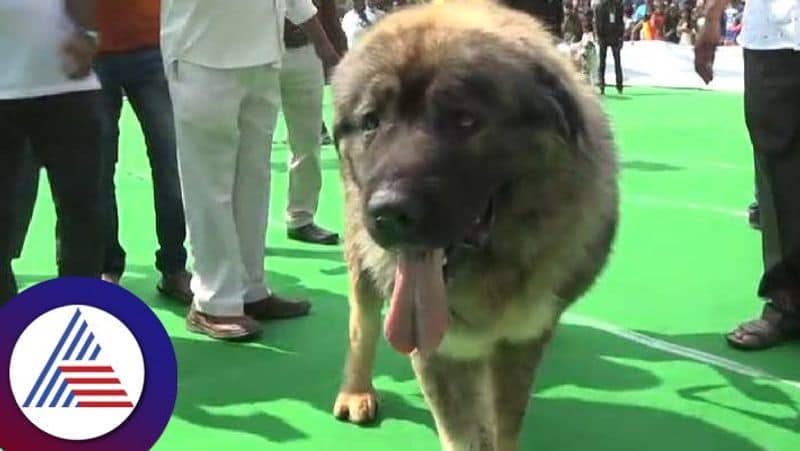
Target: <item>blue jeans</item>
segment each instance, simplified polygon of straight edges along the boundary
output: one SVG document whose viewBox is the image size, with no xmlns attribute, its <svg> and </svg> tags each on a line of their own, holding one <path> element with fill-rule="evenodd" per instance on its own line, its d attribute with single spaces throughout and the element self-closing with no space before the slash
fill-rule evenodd
<svg viewBox="0 0 800 451">
<path fill-rule="evenodd" d="M 119 121 L 124 93 L 138 119 L 145 139 L 153 183 L 157 238 L 160 247 L 156 254 L 156 268 L 164 274 L 172 274 L 185 268 L 187 256 L 185 245 L 186 229 L 177 162 L 172 106 L 159 48 L 148 48 L 122 53 L 101 55 L 96 59 L 95 68 L 103 87 L 102 118 L 102 147 L 104 159 L 103 184 L 103 197 L 107 213 L 107 222 L 105 228 L 105 249 L 103 273 L 121 275 L 125 268 L 125 252 L 118 239 L 118 214 L 114 181 L 115 169 L 118 159 Z"/>
</svg>

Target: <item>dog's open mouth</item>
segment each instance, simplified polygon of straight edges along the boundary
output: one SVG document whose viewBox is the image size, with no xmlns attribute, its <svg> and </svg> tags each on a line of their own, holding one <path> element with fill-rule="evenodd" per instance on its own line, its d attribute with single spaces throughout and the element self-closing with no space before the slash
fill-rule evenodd
<svg viewBox="0 0 800 451">
<path fill-rule="evenodd" d="M 384 332 L 387 339 L 398 352 L 409 354 L 416 351 L 422 354 L 430 354 L 438 348 L 444 336 L 448 318 L 448 309 L 445 284 L 446 275 L 461 253 L 484 247 L 488 241 L 495 215 L 494 201 L 490 201 L 485 211 L 475 219 L 473 227 L 463 240 L 443 248 L 422 249 L 418 248 L 405 248 L 400 250 L 391 300 L 384 324 Z"/>
</svg>

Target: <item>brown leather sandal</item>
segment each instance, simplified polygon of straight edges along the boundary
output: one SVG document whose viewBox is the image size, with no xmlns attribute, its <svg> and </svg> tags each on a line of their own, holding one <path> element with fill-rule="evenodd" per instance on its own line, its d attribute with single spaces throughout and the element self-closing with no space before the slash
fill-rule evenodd
<svg viewBox="0 0 800 451">
<path fill-rule="evenodd" d="M 790 314 L 778 308 L 769 301 L 765 306 L 761 318 L 756 319 L 742 323 L 733 331 L 726 336 L 729 345 L 740 350 L 763 350 L 800 337 L 800 318 Z"/>
<path fill-rule="evenodd" d="M 251 340 L 259 336 L 262 331 L 261 325 L 251 317 L 247 316 L 222 317 L 209 315 L 198 311 L 192 306 L 187 317 L 186 323 L 187 329 L 193 332 L 203 334 L 215 339 L 233 341 L 244 341 Z"/>
</svg>

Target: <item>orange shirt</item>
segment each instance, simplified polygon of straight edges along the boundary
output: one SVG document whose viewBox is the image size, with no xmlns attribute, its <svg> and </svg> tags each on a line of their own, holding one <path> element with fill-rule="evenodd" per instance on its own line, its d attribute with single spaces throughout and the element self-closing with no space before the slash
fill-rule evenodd
<svg viewBox="0 0 800 451">
<path fill-rule="evenodd" d="M 149 47 L 159 46 L 160 30 L 160 0 L 102 0 L 96 2 L 96 18 L 97 26 L 100 37 L 99 52 L 104 53 L 124 52 Z"/>
</svg>

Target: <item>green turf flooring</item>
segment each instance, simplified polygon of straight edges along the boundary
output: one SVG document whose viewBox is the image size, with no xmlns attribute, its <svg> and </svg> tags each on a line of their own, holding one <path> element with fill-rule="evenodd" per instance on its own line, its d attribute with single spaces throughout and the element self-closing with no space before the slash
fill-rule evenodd
<svg viewBox="0 0 800 451">
<path fill-rule="evenodd" d="M 800 346 L 792 345 L 754 355 L 727 349 L 722 333 L 758 312 L 760 305 L 754 294 L 760 271 L 759 235 L 747 227 L 744 209 L 753 197 L 751 153 L 743 121 L 741 96 L 708 92 L 638 88 L 621 97 L 610 96 L 605 100 L 621 150 L 622 224 L 610 266 L 592 292 L 569 312 L 542 366 L 523 433 L 523 450 L 704 451 L 800 451 L 800 389 L 789 382 L 800 380 Z M 186 332 L 183 326 L 184 308 L 159 298 L 154 292 L 157 276 L 152 266 L 155 244 L 151 187 L 142 138 L 134 117 L 125 111 L 117 183 L 120 202 L 122 241 L 128 253 L 129 267 L 122 284 L 150 303 L 172 336 L 179 360 L 179 397 L 174 415 L 156 450 L 353 450 L 405 451 L 438 449 L 434 427 L 407 362 L 382 343 L 375 378 L 382 397 L 382 420 L 374 427 L 360 428 L 335 421 L 330 413 L 339 380 L 346 341 L 346 272 L 340 249 L 287 242 L 283 222 L 287 183 L 287 154 L 282 123 L 273 152 L 273 191 L 266 266 L 271 284 L 279 292 L 307 296 L 314 302 L 313 315 L 303 320 L 267 324 L 265 336 L 256 344 L 240 345 L 217 343 Z M 24 285 L 40 280 L 54 273 L 53 212 L 47 191 L 43 188 L 25 253 L 15 267 Z M 736 372 L 649 347 L 607 330 L 612 326 L 726 358 L 777 377 L 742 375 L 747 369 Z M 317 222 L 341 230 L 341 196 L 334 150 L 324 148 L 324 191 Z"/>
</svg>

